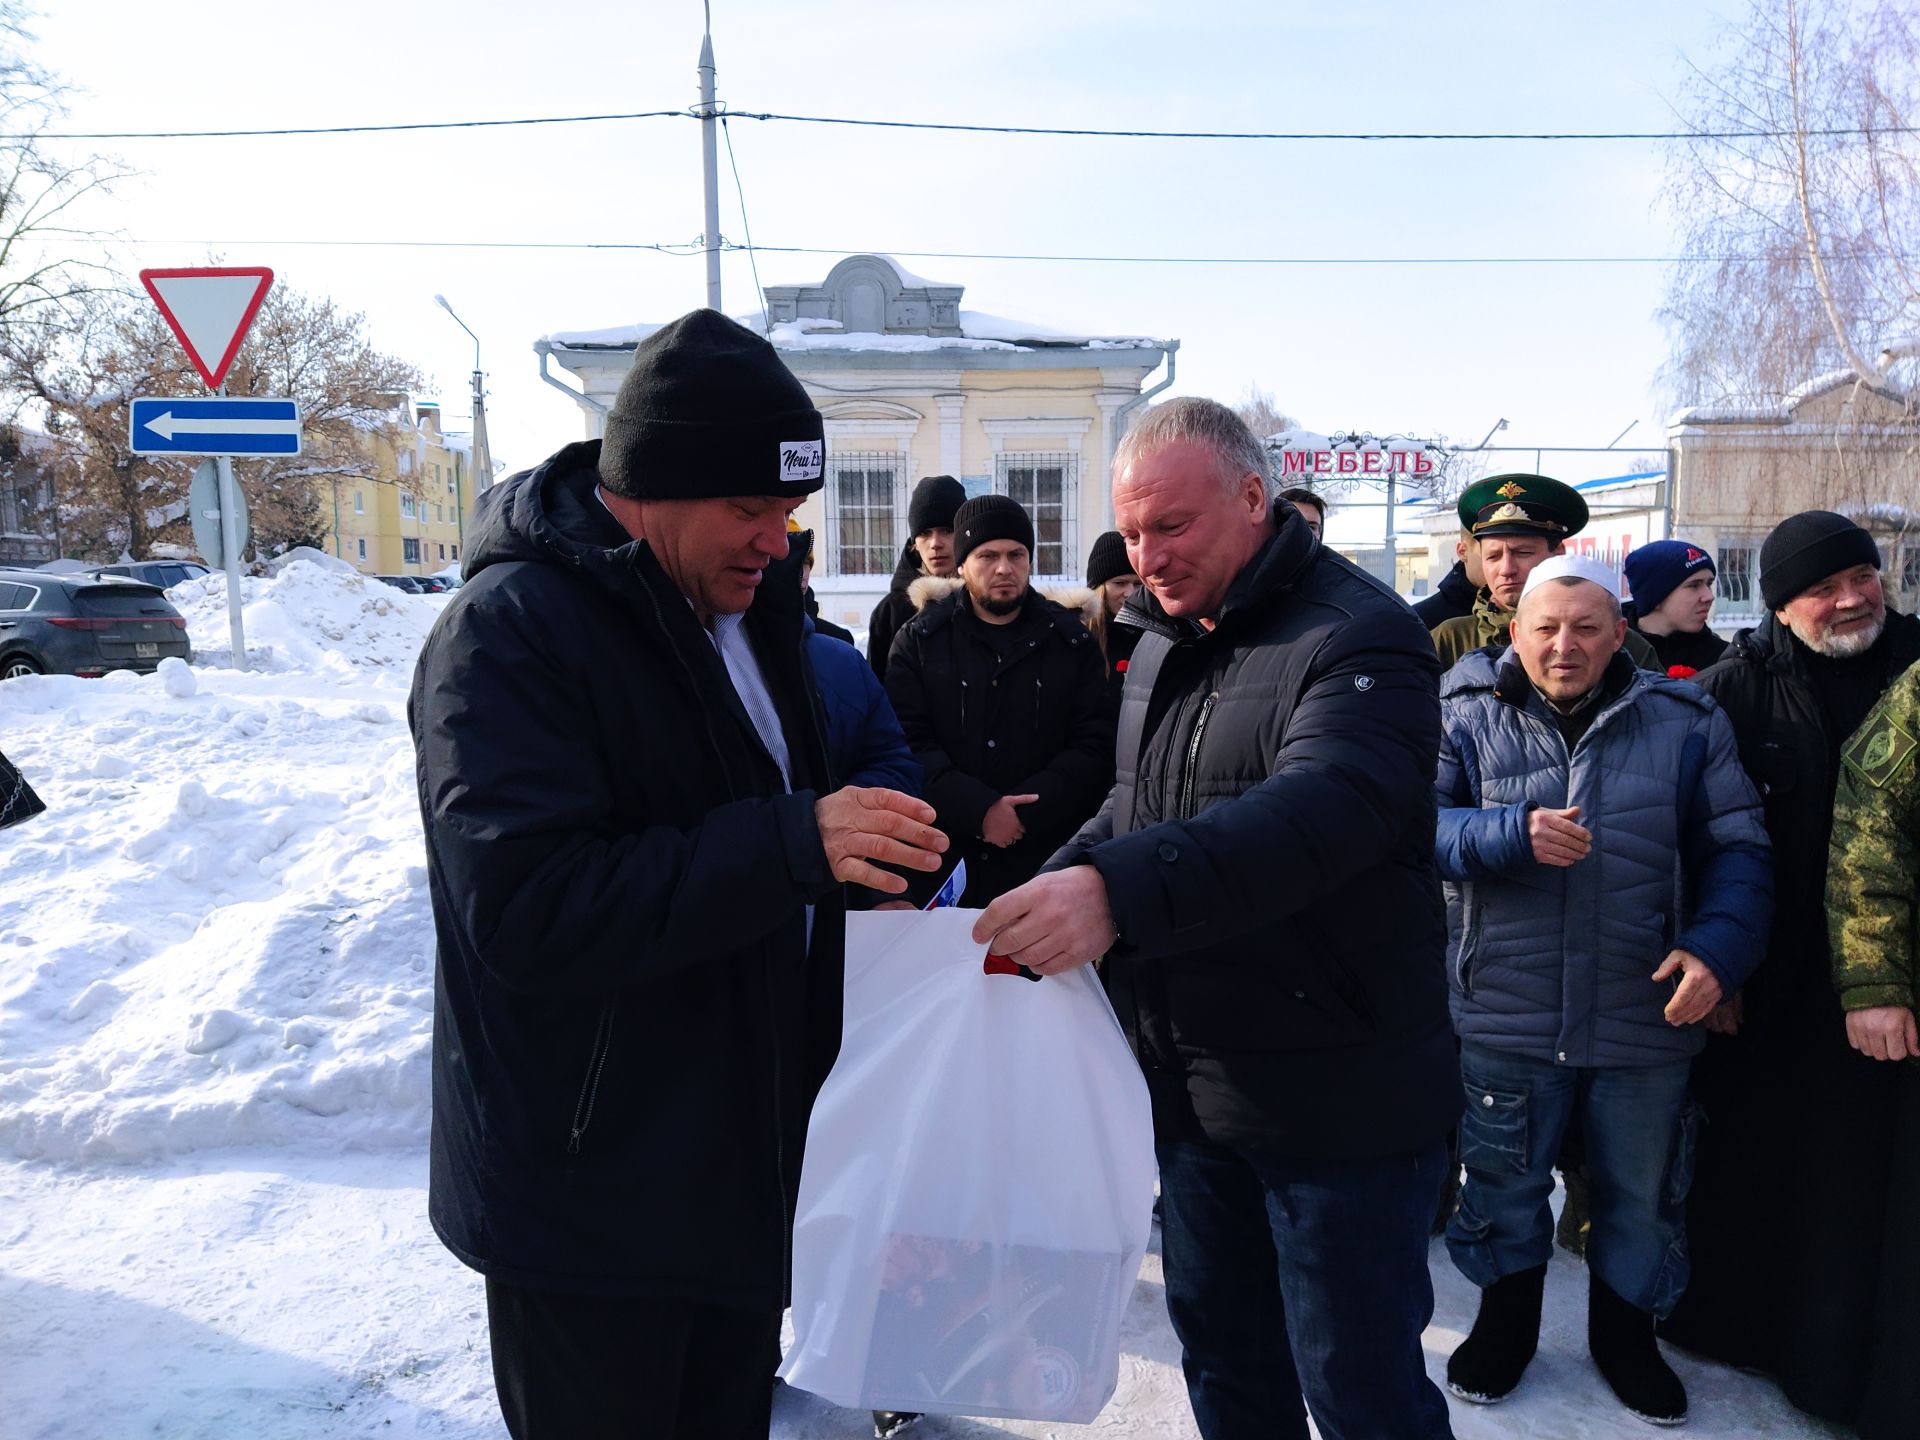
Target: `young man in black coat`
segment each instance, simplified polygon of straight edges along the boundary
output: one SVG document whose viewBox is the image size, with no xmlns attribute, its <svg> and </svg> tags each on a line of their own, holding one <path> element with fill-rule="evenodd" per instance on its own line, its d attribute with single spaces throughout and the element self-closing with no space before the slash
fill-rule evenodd
<svg viewBox="0 0 1920 1440">
<path fill-rule="evenodd" d="M 1443 908 L 1434 866 L 1434 780 L 1441 737 L 1437 662 L 1425 629 L 1390 590 L 1321 544 L 1295 510 L 1269 501 L 1265 451 L 1231 409 L 1184 398 L 1149 411 L 1114 457 L 1114 515 L 1146 592 L 1129 605 L 1144 630 L 1128 670 L 1117 739 L 1117 781 L 1107 805 L 1035 879 L 987 907 L 973 938 L 1047 976 L 1105 956 L 1105 979 L 1152 1092 L 1162 1187 L 1167 1296 L 1199 1429 L 1205 1440 L 1306 1436 L 1309 1411 L 1323 1435 L 1428 1440 L 1451 1436 L 1445 1399 L 1427 1377 L 1420 1338 L 1434 1305 L 1426 1249 L 1447 1131 L 1463 1107 L 1459 1068 L 1447 1014 Z"/>
<path fill-rule="evenodd" d="M 899 630 L 913 618 L 917 608 L 908 594 L 910 586 L 921 577 L 952 578 L 957 572 L 954 544 L 955 515 L 967 498 L 963 485 L 950 475 L 925 476 L 915 487 L 909 500 L 908 519 L 910 533 L 890 582 L 889 593 L 877 603 L 869 618 L 868 657 L 876 675 L 884 681 L 894 639 Z"/>
<path fill-rule="evenodd" d="M 1705 1111 L 1689 1203 L 1693 1278 L 1661 1334 L 1686 1349 L 1774 1375 L 1793 1404 L 1826 1420 L 1855 1425 L 1875 1367 L 1911 1366 L 1912 1356 L 1875 1358 L 1882 1285 L 1894 1094 L 1886 1070 L 1851 1048 L 1833 981 L 1825 902 L 1829 844 L 1842 750 L 1888 686 L 1920 658 L 1920 621 L 1887 608 L 1874 538 L 1854 522 L 1830 511 L 1808 511 L 1780 522 L 1761 547 L 1759 579 L 1769 616 L 1736 636 L 1724 658 L 1694 679 L 1729 714 L 1748 774 L 1762 795 L 1774 857 L 1776 906 L 1766 961 L 1718 1014 L 1692 1073 L 1695 1096 Z"/>
<path fill-rule="evenodd" d="M 928 603 L 896 637 L 885 680 L 889 698 L 925 775 L 923 792 L 953 844 L 948 857 L 967 863 L 966 907 L 980 907 L 1036 874 L 1041 864 L 1099 808 L 1112 781 L 1114 723 L 1104 659 L 1079 615 L 1035 593 L 1029 583 L 1034 531 L 1026 510 L 1010 497 L 995 495 L 968 500 L 955 515 L 954 547 L 961 577 L 946 588 L 927 578 L 913 588 Z"/>
<path fill-rule="evenodd" d="M 463 587 L 428 637 L 410 699 L 437 945 L 429 1220 L 450 1251 L 485 1275 L 493 1366 L 506 1428 L 516 1440 L 766 1436 L 807 1111 L 839 1045 L 844 880 L 901 890 L 872 860 L 930 870 L 944 845 L 925 804 L 887 789 L 832 789 L 802 636 L 802 588 L 787 561 L 786 516 L 822 482 L 823 422 L 770 344 L 714 311 L 686 315 L 639 346 L 599 441 L 573 445 L 482 497 Z"/>
</svg>

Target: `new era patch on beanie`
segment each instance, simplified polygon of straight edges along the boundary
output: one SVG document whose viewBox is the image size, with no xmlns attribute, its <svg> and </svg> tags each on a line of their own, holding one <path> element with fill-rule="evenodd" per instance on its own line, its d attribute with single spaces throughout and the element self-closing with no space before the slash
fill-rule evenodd
<svg viewBox="0 0 1920 1440">
<path fill-rule="evenodd" d="M 643 341 L 606 417 L 599 464 L 602 483 L 613 493 L 635 499 L 694 499 L 748 496 L 800 496 L 824 487 L 824 424 L 804 389 L 766 339 L 716 311 L 702 308 L 681 317 Z"/>
</svg>

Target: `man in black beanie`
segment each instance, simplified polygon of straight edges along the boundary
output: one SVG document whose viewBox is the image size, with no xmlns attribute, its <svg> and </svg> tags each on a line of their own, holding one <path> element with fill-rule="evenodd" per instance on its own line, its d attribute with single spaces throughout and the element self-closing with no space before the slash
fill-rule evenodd
<svg viewBox="0 0 1920 1440">
<path fill-rule="evenodd" d="M 1746 769 L 1764 800 L 1774 859 L 1776 905 L 1767 958 L 1740 992 L 1720 1009 L 1691 1079 L 1704 1113 L 1687 1219 L 1693 1266 L 1689 1288 L 1661 1332 L 1674 1343 L 1724 1361 L 1773 1373 L 1793 1403 L 1825 1419 L 1851 1424 L 1869 1371 L 1885 1222 L 1890 1117 L 1885 1078 L 1848 1044 L 1843 1011 L 1833 987 L 1824 903 L 1829 840 L 1842 749 L 1890 683 L 1920 658 L 1920 621 L 1886 608 L 1874 538 L 1853 521 L 1829 511 L 1808 511 L 1783 520 L 1762 543 L 1759 580 L 1768 615 L 1695 679 L 1730 715 Z"/>
<path fill-rule="evenodd" d="M 1035 531 L 1026 510 L 1008 495 L 986 495 L 965 502 L 954 517 L 955 579 L 921 578 L 908 591 L 920 611 L 896 636 L 885 679 L 890 699 L 926 776 L 923 792 L 952 843 L 949 859 L 965 859 L 968 879 L 961 903 L 977 908 L 1024 881 L 1099 808 L 1113 780 L 1114 716 L 1107 695 L 1105 662 L 1079 614 L 1037 594 L 1028 584 Z"/>
<path fill-rule="evenodd" d="M 914 606 L 907 593 L 909 585 L 922 575 L 949 579 L 956 573 L 957 563 L 954 552 L 954 516 L 967 499 L 963 485 L 951 475 L 926 476 L 917 484 L 910 499 L 908 513 L 909 536 L 893 576 L 888 594 L 877 604 L 869 620 L 868 658 L 877 676 L 884 680 L 894 635 L 914 615 Z"/>
<path fill-rule="evenodd" d="M 705 309 L 666 326 L 638 347 L 599 440 L 575 444 L 482 495 L 460 589 L 423 648 L 409 699 L 437 946 L 429 1219 L 449 1250 L 485 1276 L 492 1360 L 505 1426 L 514 1440 L 668 1435 L 764 1439 L 787 1280 L 789 1234 L 810 1104 L 839 1046 L 846 881 L 899 892 L 906 882 L 873 862 L 936 870 L 944 844 L 926 804 L 888 789 L 833 789 L 802 639 L 802 595 L 786 517 L 824 481 L 822 420 L 767 340 Z"/>
</svg>

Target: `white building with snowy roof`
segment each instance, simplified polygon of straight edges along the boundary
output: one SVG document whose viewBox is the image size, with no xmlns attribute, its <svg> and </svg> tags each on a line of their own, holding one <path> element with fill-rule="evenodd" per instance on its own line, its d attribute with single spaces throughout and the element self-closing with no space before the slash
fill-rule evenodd
<svg viewBox="0 0 1920 1440">
<path fill-rule="evenodd" d="M 1171 384 L 1178 341 L 1127 334 L 1073 334 L 962 308 L 964 286 L 923 280 L 888 256 L 861 254 L 840 261 L 819 283 L 766 286 L 764 311 L 734 317 L 768 336 L 824 414 L 828 452 L 828 484 L 799 511 L 799 522 L 817 533 L 814 586 L 826 618 L 858 629 L 885 591 L 906 538 L 907 502 L 915 482 L 927 475 L 952 474 L 973 494 L 1008 493 L 1027 507 L 1036 525 L 1035 583 L 1078 582 L 1092 541 L 1112 524 L 1108 472 L 1114 448 L 1146 398 Z M 544 376 L 581 405 L 585 438 L 597 438 L 636 347 L 665 322 L 554 334 L 535 342 Z M 549 362 L 572 375 L 572 384 L 551 373 Z"/>
<path fill-rule="evenodd" d="M 1811 508 L 1846 514 L 1874 533 L 1880 545 L 1889 601 L 1905 611 L 1920 603 L 1920 390 L 1914 384 L 1920 339 L 1889 347 L 1885 358 L 1893 362 L 1880 384 L 1869 384 L 1849 369 L 1814 377 L 1773 406 L 1692 406 L 1668 421 L 1673 534 L 1715 554 L 1718 595 L 1714 624 L 1724 632 L 1761 614 L 1757 554 L 1766 535 L 1785 517 Z"/>
</svg>

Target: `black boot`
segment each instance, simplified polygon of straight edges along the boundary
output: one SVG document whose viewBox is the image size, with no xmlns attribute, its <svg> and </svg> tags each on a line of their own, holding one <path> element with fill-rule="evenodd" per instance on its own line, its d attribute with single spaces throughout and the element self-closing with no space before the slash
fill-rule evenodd
<svg viewBox="0 0 1920 1440">
<path fill-rule="evenodd" d="M 1483 1290 L 1479 1311 L 1468 1338 L 1450 1355 L 1447 1366 L 1448 1386 L 1455 1394 L 1476 1404 L 1491 1404 L 1505 1398 L 1516 1387 L 1535 1352 L 1539 1336 L 1546 1265 L 1505 1276 Z"/>
<path fill-rule="evenodd" d="M 872 1416 L 876 1440 L 886 1440 L 899 1434 L 914 1422 L 921 1418 L 920 1412 L 873 1411 Z"/>
<path fill-rule="evenodd" d="M 1638 1417 L 1656 1425 L 1678 1425 L 1685 1422 L 1688 1403 L 1684 1385 L 1662 1357 L 1656 1340 L 1654 1316 L 1631 1305 L 1590 1271 L 1589 1350 L 1602 1375 L 1623 1405 Z"/>
</svg>

